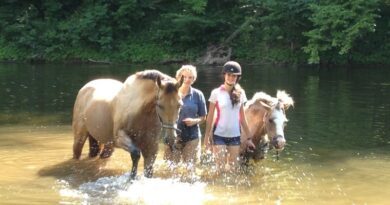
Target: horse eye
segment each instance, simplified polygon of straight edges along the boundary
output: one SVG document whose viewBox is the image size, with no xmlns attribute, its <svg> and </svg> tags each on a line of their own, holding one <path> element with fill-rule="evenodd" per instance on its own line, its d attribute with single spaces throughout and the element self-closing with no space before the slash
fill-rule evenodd
<svg viewBox="0 0 390 205">
<path fill-rule="evenodd" d="M 158 108 L 163 110 L 164 108 L 161 104 L 157 104 Z"/>
<path fill-rule="evenodd" d="M 269 119 L 269 123 L 273 123 L 273 119 Z"/>
</svg>

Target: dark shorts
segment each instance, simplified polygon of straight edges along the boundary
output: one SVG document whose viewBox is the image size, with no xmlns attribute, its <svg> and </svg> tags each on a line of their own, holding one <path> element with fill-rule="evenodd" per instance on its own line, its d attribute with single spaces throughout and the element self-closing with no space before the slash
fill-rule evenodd
<svg viewBox="0 0 390 205">
<path fill-rule="evenodd" d="M 222 145 L 231 146 L 240 145 L 240 136 L 236 137 L 222 137 L 214 134 L 213 137 L 214 145 Z"/>
</svg>

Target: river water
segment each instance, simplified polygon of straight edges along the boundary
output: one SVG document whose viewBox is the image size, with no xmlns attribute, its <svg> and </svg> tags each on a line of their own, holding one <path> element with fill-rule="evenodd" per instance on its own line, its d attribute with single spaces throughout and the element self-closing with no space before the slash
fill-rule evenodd
<svg viewBox="0 0 390 205">
<path fill-rule="evenodd" d="M 143 166 L 139 168 L 138 179 L 131 183 L 127 182 L 131 163 L 129 154 L 118 148 L 109 160 L 87 159 L 85 149 L 80 161 L 71 160 L 73 139 L 71 128 L 72 107 L 79 88 L 92 79 L 109 77 L 123 81 L 129 75 L 142 69 L 158 69 L 171 75 L 175 74 L 177 66 L 130 65 L 50 65 L 0 64 L 0 204 L 337 204 L 387 204 L 390 187 L 390 68 L 331 68 L 325 69 L 297 67 L 253 66 L 243 66 L 243 77 L 240 82 L 249 99 L 256 91 L 264 91 L 273 96 L 277 89 L 285 90 L 294 98 L 295 106 L 287 111 L 289 122 L 285 132 L 288 144 L 277 160 L 272 151 L 266 160 L 256 164 L 252 164 L 248 172 L 235 175 L 209 176 L 206 171 L 208 166 L 198 166 L 196 176 L 188 176 L 185 169 L 179 168 L 172 170 L 163 162 L 161 150 L 156 162 L 155 177 L 148 179 L 142 176 Z M 220 74 L 221 67 L 198 67 L 198 79 L 194 86 L 201 89 L 208 99 L 212 88 L 217 87 L 222 81 Z"/>
</svg>

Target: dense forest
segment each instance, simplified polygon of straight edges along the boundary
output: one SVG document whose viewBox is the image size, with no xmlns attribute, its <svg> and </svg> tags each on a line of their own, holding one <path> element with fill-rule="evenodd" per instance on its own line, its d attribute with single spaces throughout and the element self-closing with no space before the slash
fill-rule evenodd
<svg viewBox="0 0 390 205">
<path fill-rule="evenodd" d="M 213 63 L 229 58 L 254 63 L 327 64 L 390 64 L 390 0 L 218 0 L 50 0 L 0 0 L 0 61 L 42 61 L 46 62 L 57 61 L 87 61 L 132 63 L 145 62 L 184 62 Z"/>
</svg>

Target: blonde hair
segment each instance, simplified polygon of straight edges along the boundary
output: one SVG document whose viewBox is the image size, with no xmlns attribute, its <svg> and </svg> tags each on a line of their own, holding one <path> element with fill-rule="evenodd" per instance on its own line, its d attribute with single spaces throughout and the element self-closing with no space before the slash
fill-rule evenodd
<svg viewBox="0 0 390 205">
<path fill-rule="evenodd" d="M 197 74 L 196 67 L 192 65 L 182 65 L 180 69 L 178 71 L 177 69 L 176 75 L 176 79 L 179 81 L 180 80 L 182 76 L 184 71 L 188 71 L 192 74 L 194 78 L 193 77 L 193 82 L 195 82 L 197 78 Z"/>
</svg>

